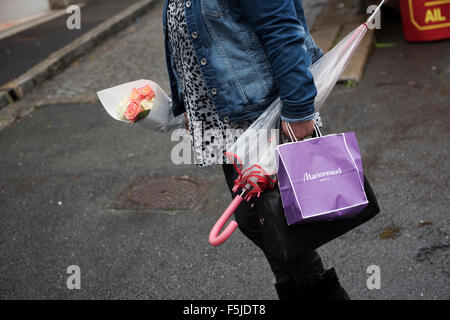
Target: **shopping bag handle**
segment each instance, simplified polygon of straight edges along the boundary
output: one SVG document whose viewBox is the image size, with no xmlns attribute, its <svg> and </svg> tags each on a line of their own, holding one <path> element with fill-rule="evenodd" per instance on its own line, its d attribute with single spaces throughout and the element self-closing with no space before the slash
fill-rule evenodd
<svg viewBox="0 0 450 320">
<path fill-rule="evenodd" d="M 212 229 L 209 236 L 209 241 L 212 246 L 217 246 L 221 244 L 227 240 L 235 230 L 239 226 L 235 221 L 231 221 L 222 233 L 219 236 L 219 233 L 225 224 L 231 217 L 236 209 L 241 203 L 243 201 L 243 197 L 241 195 L 237 195 L 224 212 L 218 220 Z"/>
<path fill-rule="evenodd" d="M 290 138 L 292 142 L 298 142 L 298 141 L 289 122 L 286 122 L 286 126 L 289 137 Z M 316 136 L 317 137 L 321 137 L 323 136 L 321 131 L 319 127 L 315 121 L 314 122 L 314 128 Z"/>
</svg>

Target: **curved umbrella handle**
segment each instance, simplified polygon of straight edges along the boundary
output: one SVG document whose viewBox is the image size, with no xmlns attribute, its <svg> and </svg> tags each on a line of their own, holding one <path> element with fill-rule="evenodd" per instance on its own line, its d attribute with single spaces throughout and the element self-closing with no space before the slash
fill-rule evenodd
<svg viewBox="0 0 450 320">
<path fill-rule="evenodd" d="M 221 244 L 227 240 L 235 230 L 239 226 L 235 221 L 231 221 L 224 231 L 219 235 L 219 233 L 225 224 L 231 217 L 236 209 L 244 199 L 239 195 L 234 198 L 234 199 L 218 220 L 212 229 L 209 236 L 209 241 L 212 246 L 217 246 Z"/>
</svg>

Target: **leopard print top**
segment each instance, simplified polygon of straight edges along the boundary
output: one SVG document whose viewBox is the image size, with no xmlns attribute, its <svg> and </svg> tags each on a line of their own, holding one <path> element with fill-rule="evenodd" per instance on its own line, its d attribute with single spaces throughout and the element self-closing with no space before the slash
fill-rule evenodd
<svg viewBox="0 0 450 320">
<path fill-rule="evenodd" d="M 235 135 L 231 134 L 231 129 L 239 129 L 243 132 L 253 122 L 249 120 L 236 123 L 225 123 L 220 120 L 218 116 L 206 85 L 202 76 L 201 71 L 187 28 L 185 19 L 184 0 L 169 0 L 167 14 L 168 39 L 174 59 L 176 72 L 184 95 L 184 102 L 189 122 L 189 126 L 191 138 L 191 142 L 194 154 L 193 160 L 196 165 L 201 166 L 205 166 L 226 163 L 226 158 L 223 156 L 227 146 L 231 146 L 235 139 Z"/>
</svg>

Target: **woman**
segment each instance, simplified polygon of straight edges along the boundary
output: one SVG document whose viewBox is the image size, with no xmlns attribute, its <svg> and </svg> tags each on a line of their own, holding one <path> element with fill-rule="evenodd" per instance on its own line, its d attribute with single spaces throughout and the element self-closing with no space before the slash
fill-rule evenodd
<svg viewBox="0 0 450 320">
<path fill-rule="evenodd" d="M 224 163 L 223 146 L 230 144 L 235 137 L 226 133 L 231 130 L 245 130 L 265 109 L 276 97 L 280 97 L 283 103 L 281 114 L 282 130 L 286 133 L 285 123 L 289 121 L 297 139 L 302 139 L 314 133 L 314 101 L 317 91 L 308 67 L 322 56 L 322 51 L 315 44 L 308 30 L 301 0 L 166 0 L 163 15 L 163 24 L 167 65 L 171 87 L 174 116 L 185 113 L 195 155 L 195 163 L 201 167 Z M 297 258 L 286 261 L 275 256 L 265 247 L 255 206 L 245 203 L 239 207 L 235 214 L 240 230 L 264 252 L 276 278 L 276 290 L 280 299 L 348 299 L 348 295 L 340 285 L 334 269 L 324 270 L 320 257 L 314 249 Z M 236 175 L 231 164 L 222 165 L 230 192 Z"/>
</svg>

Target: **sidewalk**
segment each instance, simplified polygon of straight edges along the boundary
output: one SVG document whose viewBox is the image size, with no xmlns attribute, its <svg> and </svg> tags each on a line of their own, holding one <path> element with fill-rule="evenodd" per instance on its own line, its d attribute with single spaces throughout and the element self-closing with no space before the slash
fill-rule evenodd
<svg viewBox="0 0 450 320">
<path fill-rule="evenodd" d="M 328 52 L 332 48 L 347 35 L 354 30 L 368 19 L 369 15 L 365 13 L 361 13 L 360 2 L 353 0 L 330 0 L 326 2 L 323 10 L 318 16 L 312 28 L 312 34 L 317 44 L 321 47 L 324 52 Z M 358 50 L 353 57 L 348 66 L 339 79 L 339 82 L 349 82 L 357 83 L 362 79 L 365 67 L 368 61 L 374 45 L 375 35 L 375 30 L 369 30 L 359 46 Z"/>
<path fill-rule="evenodd" d="M 36 88 L 14 107 L 19 119 L 0 132 L 0 299 L 276 299 L 271 271 L 262 253 L 238 231 L 221 247 L 211 247 L 208 243 L 209 230 L 231 200 L 220 167 L 200 168 L 173 165 L 169 159 L 175 142 L 167 135 L 148 131 L 138 126 L 129 126 L 112 119 L 93 96 L 97 90 L 140 78 L 154 79 L 167 93 L 169 89 L 165 67 L 161 21 L 162 1 L 134 24 L 103 43 L 63 72 Z M 443 54 L 449 43 L 410 44 L 403 42 L 400 21 L 383 22 L 379 42 L 395 43 L 393 47 L 374 49 L 365 74 L 357 87 L 336 86 L 322 111 L 324 133 L 355 131 L 363 157 L 364 171 L 377 195 L 382 212 L 372 221 L 319 249 L 326 268 L 335 267 L 342 283 L 353 299 L 448 299 L 448 204 L 447 196 L 449 164 L 447 107 L 450 90 L 450 60 Z M 118 208 L 114 204 L 139 181 L 153 190 L 144 201 L 148 209 Z M 68 290 L 66 269 L 70 265 L 79 265 L 81 270 L 81 290 Z M 367 269 L 372 264 L 381 268 L 381 290 L 370 290 L 366 287 Z M 165 186 L 180 180 L 187 181 L 175 193 L 165 209 L 150 209 L 167 196 Z M 182 199 L 190 196 L 195 208 L 186 207 Z"/>
</svg>

